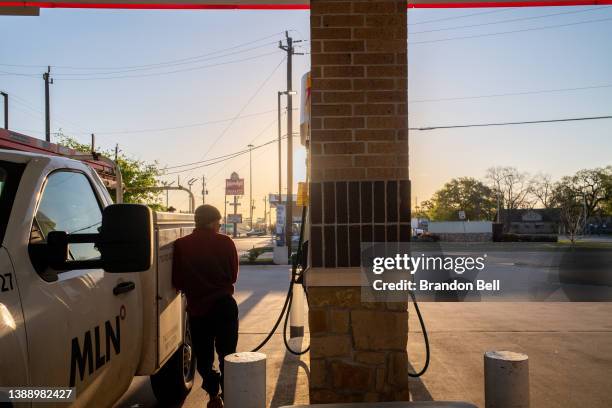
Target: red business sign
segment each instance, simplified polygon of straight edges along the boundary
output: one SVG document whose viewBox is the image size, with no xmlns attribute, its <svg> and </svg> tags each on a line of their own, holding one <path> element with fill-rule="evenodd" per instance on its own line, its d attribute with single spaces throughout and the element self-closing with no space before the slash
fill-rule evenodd
<svg viewBox="0 0 612 408">
<path fill-rule="evenodd" d="M 244 179 L 239 178 L 238 174 L 235 172 L 233 172 L 228 180 L 226 178 L 226 188 L 225 195 L 244 195 Z"/>
</svg>

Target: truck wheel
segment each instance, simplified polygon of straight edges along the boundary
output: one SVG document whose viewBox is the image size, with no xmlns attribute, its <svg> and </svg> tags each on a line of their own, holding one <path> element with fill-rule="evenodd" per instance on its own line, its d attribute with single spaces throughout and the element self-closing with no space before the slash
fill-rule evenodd
<svg viewBox="0 0 612 408">
<path fill-rule="evenodd" d="M 189 324 L 189 320 L 186 317 L 185 332 L 185 342 L 158 372 L 150 377 L 151 384 L 154 394 L 158 400 L 166 405 L 173 405 L 178 404 L 186 398 L 192 388 L 195 374 L 196 358 L 192 346 L 192 342 Z"/>
</svg>

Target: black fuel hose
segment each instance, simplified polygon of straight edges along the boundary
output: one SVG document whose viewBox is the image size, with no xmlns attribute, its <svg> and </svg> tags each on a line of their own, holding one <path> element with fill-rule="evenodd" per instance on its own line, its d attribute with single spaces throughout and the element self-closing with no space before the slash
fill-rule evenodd
<svg viewBox="0 0 612 408">
<path fill-rule="evenodd" d="M 426 358 L 425 363 L 422 369 L 415 373 L 407 373 L 411 377 L 419 377 L 423 375 L 427 371 L 430 361 L 430 346 L 427 332 L 425 324 L 423 319 L 421 313 L 418 303 L 414 294 L 415 293 L 409 290 L 409 294 L 413 302 L 422 331 L 425 345 L 426 354 Z"/>
<path fill-rule="evenodd" d="M 302 221 L 300 231 L 300 236 L 296 256 L 292 256 L 292 270 L 290 282 L 283 307 L 273 327 L 266 337 L 252 352 L 257 352 L 271 339 L 284 316 L 283 333 L 283 339 L 285 347 L 291 354 L 298 355 L 302 355 L 306 353 L 310 350 L 310 345 L 303 350 L 299 351 L 293 350 L 290 346 L 287 337 L 287 329 L 293 295 L 293 286 L 298 283 L 298 276 L 297 272 L 298 266 L 302 258 L 302 249 L 304 230 L 306 215 L 306 206 L 304 206 L 302 212 Z M 421 370 L 415 373 L 407 373 L 411 377 L 420 377 L 427 371 L 430 361 L 430 347 L 429 340 L 425 324 L 415 296 L 413 292 L 409 290 L 409 294 L 413 302 L 422 331 L 425 345 L 426 355 L 425 363 Z M 303 287 L 303 276 L 301 276 L 304 270 L 304 265 L 302 265 L 301 272 L 299 277 Z M 304 292 L 308 304 L 308 294 L 304 287 Z"/>
<path fill-rule="evenodd" d="M 271 339 L 284 317 L 283 334 L 283 339 L 286 349 L 291 353 L 295 355 L 300 355 L 304 354 L 310 350 L 310 346 L 301 351 L 296 351 L 291 348 L 288 342 L 287 335 L 287 329 L 293 294 L 293 286 L 298 283 L 298 277 L 297 270 L 302 257 L 302 248 L 304 233 L 306 214 L 306 206 L 304 206 L 302 212 L 302 221 L 300 229 L 300 234 L 297 251 L 295 256 L 291 256 L 292 268 L 290 283 L 288 288 L 287 293 L 283 307 L 273 327 L 264 340 L 256 347 L 251 352 L 257 352 Z M 307 292 L 305 290 L 306 299 L 308 303 L 308 300 Z M 303 273 L 304 267 L 302 264 L 301 273 Z M 303 279 L 301 279 L 301 283 L 303 286 Z"/>
</svg>

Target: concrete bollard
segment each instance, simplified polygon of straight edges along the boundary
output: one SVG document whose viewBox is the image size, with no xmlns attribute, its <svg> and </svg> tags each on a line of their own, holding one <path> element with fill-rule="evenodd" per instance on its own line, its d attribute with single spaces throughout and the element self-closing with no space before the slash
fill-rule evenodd
<svg viewBox="0 0 612 408">
<path fill-rule="evenodd" d="M 290 338 L 304 337 L 304 290 L 301 284 L 295 284 L 293 287 L 293 293 L 291 306 L 290 313 Z"/>
<path fill-rule="evenodd" d="M 509 351 L 489 351 L 484 354 L 485 399 L 485 408 L 529 408 L 530 397 L 529 392 L 529 378 L 528 355 Z"/>
<path fill-rule="evenodd" d="M 225 357 L 224 370 L 224 406 L 227 408 L 266 408 L 266 355 L 262 353 L 245 352 L 231 354 Z"/>
</svg>

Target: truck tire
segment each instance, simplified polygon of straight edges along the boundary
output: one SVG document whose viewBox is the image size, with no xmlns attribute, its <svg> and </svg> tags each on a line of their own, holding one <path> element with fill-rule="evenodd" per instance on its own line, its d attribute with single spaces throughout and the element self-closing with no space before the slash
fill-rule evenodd
<svg viewBox="0 0 612 408">
<path fill-rule="evenodd" d="M 171 406 L 180 404 L 188 395 L 193 385 L 196 365 L 196 358 L 192 346 L 192 342 L 189 324 L 189 320 L 185 318 L 185 342 L 174 354 L 159 371 L 150 377 L 151 384 L 154 394 L 158 400 L 166 406 Z"/>
</svg>

